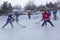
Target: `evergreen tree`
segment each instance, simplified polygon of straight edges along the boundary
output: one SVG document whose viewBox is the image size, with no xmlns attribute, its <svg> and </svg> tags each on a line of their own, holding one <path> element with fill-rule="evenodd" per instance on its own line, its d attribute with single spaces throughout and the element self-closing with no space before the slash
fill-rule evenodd
<svg viewBox="0 0 60 40">
<path fill-rule="evenodd" d="M 5 13 L 6 14 L 8 10 L 7 2 L 4 2 L 2 6 L 1 6 L 3 13 Z"/>
<path fill-rule="evenodd" d="M 8 5 L 8 12 L 11 13 L 12 11 L 12 6 L 10 2 Z"/>
</svg>

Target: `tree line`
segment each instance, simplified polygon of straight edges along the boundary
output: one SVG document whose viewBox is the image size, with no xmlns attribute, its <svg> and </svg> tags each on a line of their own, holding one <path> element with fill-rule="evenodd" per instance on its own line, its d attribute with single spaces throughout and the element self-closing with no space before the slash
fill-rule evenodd
<svg viewBox="0 0 60 40">
<path fill-rule="evenodd" d="M 57 4 L 53 4 L 52 2 L 48 3 L 45 4 L 47 5 L 41 5 L 37 6 L 33 3 L 32 3 L 30 0 L 24 8 L 25 12 L 26 10 L 37 11 L 44 11 L 45 9 L 50 10 L 58 10 L 59 9 Z M 3 2 L 3 3 L 0 8 L 0 15 L 11 13 L 14 7 L 12 7 L 12 4 L 7 2 Z"/>
</svg>

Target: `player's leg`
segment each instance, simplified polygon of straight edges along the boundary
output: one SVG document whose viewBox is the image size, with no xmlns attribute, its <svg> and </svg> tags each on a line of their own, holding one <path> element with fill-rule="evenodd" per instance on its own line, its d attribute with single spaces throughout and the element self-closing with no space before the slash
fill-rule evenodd
<svg viewBox="0 0 60 40">
<path fill-rule="evenodd" d="M 7 21 L 5 25 L 4 24 L 2 28 L 4 28 L 8 23 Z"/>
<path fill-rule="evenodd" d="M 12 27 L 13 29 L 14 27 L 12 23 L 11 21 L 10 23 Z"/>
<path fill-rule="evenodd" d="M 53 27 L 54 25 L 53 24 L 49 19 L 48 21 Z"/>
<path fill-rule="evenodd" d="M 42 25 L 43 27 L 44 25 L 47 21 L 45 20 Z"/>
</svg>

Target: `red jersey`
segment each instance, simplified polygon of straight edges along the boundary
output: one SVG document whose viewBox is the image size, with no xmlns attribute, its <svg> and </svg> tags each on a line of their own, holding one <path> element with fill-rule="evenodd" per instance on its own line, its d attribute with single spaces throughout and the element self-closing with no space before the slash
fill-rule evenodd
<svg viewBox="0 0 60 40">
<path fill-rule="evenodd" d="M 51 14 L 49 13 L 44 13 L 43 16 L 44 21 L 45 19 L 49 19 L 49 18 Z"/>
</svg>

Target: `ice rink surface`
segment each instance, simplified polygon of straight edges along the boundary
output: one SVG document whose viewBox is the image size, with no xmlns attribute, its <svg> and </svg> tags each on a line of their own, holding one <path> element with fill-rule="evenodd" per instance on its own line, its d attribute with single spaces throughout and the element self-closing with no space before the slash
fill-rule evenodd
<svg viewBox="0 0 60 40">
<path fill-rule="evenodd" d="M 41 26 L 42 22 L 38 24 L 35 23 L 39 21 L 40 21 L 42 17 L 41 18 L 41 14 L 37 15 L 32 15 L 31 18 L 33 18 L 29 20 L 27 15 L 23 15 L 19 17 L 19 23 L 24 26 L 27 26 L 24 28 L 22 27 L 15 22 L 13 22 L 14 27 L 13 29 L 9 23 L 3 30 L 2 27 L 5 23 L 7 18 L 6 16 L 1 16 L 0 19 L 0 40 L 60 40 L 60 11 L 57 12 L 58 20 L 54 20 L 52 19 L 53 15 L 52 14 L 51 20 L 55 26 L 56 27 L 52 27 L 48 22 L 48 25 L 43 27 Z M 38 16 L 39 16 L 38 18 L 34 18 Z"/>
</svg>

